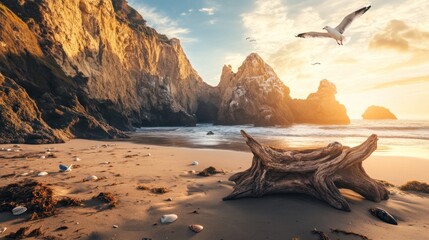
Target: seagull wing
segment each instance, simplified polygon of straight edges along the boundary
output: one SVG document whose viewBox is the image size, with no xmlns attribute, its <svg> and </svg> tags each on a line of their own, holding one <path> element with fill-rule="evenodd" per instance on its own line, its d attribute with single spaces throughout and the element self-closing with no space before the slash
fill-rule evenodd
<svg viewBox="0 0 429 240">
<path fill-rule="evenodd" d="M 323 32 L 304 32 L 306 33 L 301 33 L 297 35 L 296 36 L 296 37 L 305 38 L 328 38 L 332 37 L 327 33 Z"/>
<path fill-rule="evenodd" d="M 346 16 L 342 21 L 335 29 L 342 34 L 344 33 L 346 29 L 350 26 L 354 19 L 361 16 L 372 7 L 370 5 L 366 7 L 364 7 Z"/>
</svg>

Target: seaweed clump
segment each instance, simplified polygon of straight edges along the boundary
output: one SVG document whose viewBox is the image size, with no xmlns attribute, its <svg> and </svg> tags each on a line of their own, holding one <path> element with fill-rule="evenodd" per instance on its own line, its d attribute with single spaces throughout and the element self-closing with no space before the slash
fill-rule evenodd
<svg viewBox="0 0 429 240">
<path fill-rule="evenodd" d="M 429 194 L 429 184 L 423 182 L 415 181 L 410 181 L 405 184 L 399 187 L 401 190 L 406 191 L 411 191 L 423 193 Z"/>
<path fill-rule="evenodd" d="M 22 182 L 10 184 L 0 188 L 0 212 L 10 211 L 17 206 L 25 206 L 30 213 L 32 211 L 31 220 L 53 216 L 57 213 L 57 206 L 79 206 L 83 203 L 79 200 L 67 197 L 60 199 L 54 197 L 53 189 L 42 183 L 32 180 L 28 180 Z"/>
<path fill-rule="evenodd" d="M 93 198 L 93 199 L 97 199 L 108 204 L 109 208 L 113 208 L 118 206 L 119 202 L 119 200 L 110 192 L 102 192 L 98 195 L 94 197 Z"/>
<path fill-rule="evenodd" d="M 218 170 L 215 168 L 211 166 L 198 173 L 199 176 L 205 176 L 205 177 L 220 173 L 225 173 L 222 171 Z"/>
</svg>

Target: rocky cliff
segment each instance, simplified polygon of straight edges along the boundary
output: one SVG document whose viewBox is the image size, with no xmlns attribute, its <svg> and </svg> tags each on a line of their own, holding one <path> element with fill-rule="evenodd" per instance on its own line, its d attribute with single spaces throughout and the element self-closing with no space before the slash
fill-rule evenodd
<svg viewBox="0 0 429 240">
<path fill-rule="evenodd" d="M 0 73 L 11 79 L 27 93 L 41 113 L 41 119 L 52 129 L 64 132 L 68 137 L 110 138 L 126 136 L 119 130 L 126 131 L 141 126 L 166 125 L 194 125 L 197 120 L 196 113 L 200 113 L 202 119 L 210 117 L 211 112 L 204 111 L 205 107 L 213 107 L 210 101 L 216 97 L 216 90 L 205 84 L 190 64 L 177 39 L 170 39 L 145 25 L 144 19 L 123 0 L 76 0 L 64 1 L 48 0 L 38 1 L 22 0 L 16 1 L 0 0 Z M 10 137 L 10 141 L 18 141 Z"/>
<path fill-rule="evenodd" d="M 218 114 L 216 124 L 245 124 L 268 125 L 288 125 L 294 122 L 293 114 L 289 107 L 292 101 L 289 95 L 290 91 L 277 76 L 271 67 L 262 60 L 257 54 L 254 53 L 248 56 L 236 73 L 233 72 L 229 66 L 224 66 L 222 73 L 221 80 L 218 86 L 220 94 L 220 101 Z"/>
<path fill-rule="evenodd" d="M 292 108 L 295 118 L 295 123 L 329 124 L 349 124 L 350 120 L 347 114 L 347 111 L 344 105 L 340 104 L 335 97 L 336 91 L 336 87 L 333 83 L 326 80 L 322 80 L 319 85 L 317 92 L 309 94 L 306 100 L 298 99 L 294 99 L 292 104 Z"/>
<path fill-rule="evenodd" d="M 321 81 L 317 92 L 311 94 L 305 99 L 291 99 L 289 89 L 277 76 L 271 67 L 262 60 L 263 59 L 254 53 L 248 56 L 236 73 L 233 72 L 229 66 L 224 66 L 222 72 L 221 80 L 217 88 L 218 88 L 220 98 L 219 109 L 217 119 L 217 124 L 245 124 L 268 125 L 288 125 L 294 123 L 337 124 L 348 124 L 350 121 L 347 115 L 346 108 L 336 100 L 335 96 L 336 92 L 336 88 L 334 84 L 326 80 Z"/>
<path fill-rule="evenodd" d="M 362 118 L 368 120 L 378 120 L 389 119 L 396 120 L 397 118 L 390 110 L 384 107 L 378 106 L 373 106 L 375 105 L 368 107 L 364 113 L 362 114 Z"/>
</svg>

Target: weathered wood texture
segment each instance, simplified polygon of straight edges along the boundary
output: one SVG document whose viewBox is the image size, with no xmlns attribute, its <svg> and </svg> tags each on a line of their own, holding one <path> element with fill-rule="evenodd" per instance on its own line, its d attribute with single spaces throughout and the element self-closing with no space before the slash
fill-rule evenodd
<svg viewBox="0 0 429 240">
<path fill-rule="evenodd" d="M 336 209 L 347 211 L 351 210 L 345 198 L 341 195 L 339 188 L 351 189 L 369 200 L 377 202 L 388 199 L 388 190 L 379 182 L 369 177 L 362 166 L 362 161 L 369 157 L 377 147 L 377 135 L 372 135 L 364 142 L 358 146 L 351 148 L 334 141 L 324 148 L 301 150 L 285 150 L 266 146 L 258 142 L 245 132 L 240 131 L 254 155 L 252 165 L 248 170 L 234 174 L 229 180 L 236 182 L 232 193 L 223 199 L 230 200 L 248 197 L 260 197 L 264 195 L 276 193 L 304 193 L 326 202 Z"/>
</svg>

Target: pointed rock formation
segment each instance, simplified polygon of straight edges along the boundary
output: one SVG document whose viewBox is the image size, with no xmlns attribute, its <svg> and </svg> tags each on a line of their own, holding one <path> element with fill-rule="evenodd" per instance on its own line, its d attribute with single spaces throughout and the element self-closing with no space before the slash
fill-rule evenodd
<svg viewBox="0 0 429 240">
<path fill-rule="evenodd" d="M 289 95 L 290 91 L 277 76 L 271 67 L 264 62 L 259 55 L 253 53 L 246 58 L 236 74 L 232 71 L 230 66 L 224 66 L 222 73 L 221 80 L 218 86 L 220 95 L 220 101 L 218 114 L 216 124 L 235 124 L 278 125 L 290 125 L 294 120 L 292 112 L 289 107 L 292 100 Z"/>
<path fill-rule="evenodd" d="M 317 92 L 311 94 L 304 100 L 298 99 L 294 99 L 292 105 L 292 109 L 295 117 L 296 123 L 328 124 L 349 124 L 350 122 L 345 106 L 341 104 L 337 101 L 335 97 L 336 91 L 336 87 L 333 83 L 326 80 L 322 80 L 319 85 Z"/>
<path fill-rule="evenodd" d="M 397 118 L 390 110 L 384 107 L 378 106 L 373 106 L 375 105 L 368 107 L 362 116 L 363 119 L 368 120 L 384 120 L 389 119 L 396 120 Z"/>
</svg>

